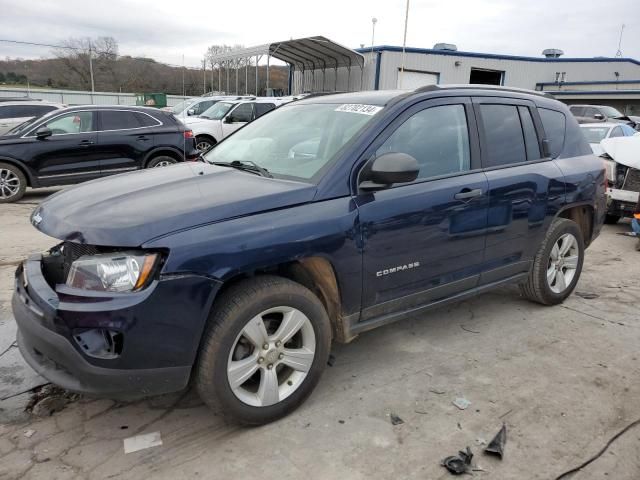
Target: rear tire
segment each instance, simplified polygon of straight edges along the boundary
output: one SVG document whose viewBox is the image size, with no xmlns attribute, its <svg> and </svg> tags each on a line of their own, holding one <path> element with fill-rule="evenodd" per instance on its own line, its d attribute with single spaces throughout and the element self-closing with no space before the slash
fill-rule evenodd
<svg viewBox="0 0 640 480">
<path fill-rule="evenodd" d="M 296 282 L 276 276 L 259 276 L 237 283 L 224 292 L 213 306 L 201 344 L 195 375 L 195 384 L 201 398 L 216 414 L 229 417 L 241 423 L 255 425 L 271 422 L 292 412 L 309 396 L 317 384 L 325 368 L 330 351 L 331 333 L 329 319 L 322 303 L 311 291 Z"/>
<path fill-rule="evenodd" d="M 606 224 L 612 224 L 610 225 L 616 224 L 618 223 L 621 217 L 619 215 L 607 214 L 606 214 L 604 222 Z"/>
<path fill-rule="evenodd" d="M 10 203 L 15 202 L 22 198 L 26 190 L 27 185 L 27 181 L 25 176 L 19 168 L 11 164 L 0 162 L 0 203 Z"/>
<path fill-rule="evenodd" d="M 153 158 L 147 163 L 147 168 L 157 168 L 169 166 L 179 162 L 174 158 L 166 155 L 160 155 Z"/>
<path fill-rule="evenodd" d="M 545 305 L 553 305 L 561 303 L 572 293 L 580 277 L 584 259 L 584 243 L 581 230 L 575 222 L 560 217 L 552 223 L 535 257 L 526 282 L 520 286 L 521 293 L 530 300 Z"/>
</svg>

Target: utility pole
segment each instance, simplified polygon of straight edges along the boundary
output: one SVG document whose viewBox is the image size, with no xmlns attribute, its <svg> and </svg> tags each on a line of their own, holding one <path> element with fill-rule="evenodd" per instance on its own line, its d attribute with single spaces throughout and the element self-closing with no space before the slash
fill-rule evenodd
<svg viewBox="0 0 640 480">
<path fill-rule="evenodd" d="M 404 34 L 402 52 L 402 59 L 400 75 L 398 88 L 402 90 L 402 84 L 404 71 L 405 61 L 405 57 L 406 41 L 408 24 L 409 8 L 409 4 L 410 0 L 407 0 L 406 5 L 405 21 L 404 30 Z"/>
<path fill-rule="evenodd" d="M 202 60 L 203 68 L 203 94 L 206 94 L 206 58 Z"/>
<path fill-rule="evenodd" d="M 374 17 L 371 19 L 372 23 L 372 34 L 371 49 L 371 53 L 373 53 L 373 49 L 375 40 L 375 27 L 378 20 L 376 20 L 378 19 Z"/>
<path fill-rule="evenodd" d="M 622 57 L 623 54 L 622 53 L 621 46 L 623 34 L 625 26 L 623 23 L 620 32 L 618 47 L 615 57 Z"/>
<path fill-rule="evenodd" d="M 93 71 L 92 52 L 92 45 L 90 40 L 89 43 L 89 65 L 90 71 L 91 91 L 92 93 L 91 98 L 93 104 L 93 94 L 95 91 L 94 75 Z"/>
</svg>

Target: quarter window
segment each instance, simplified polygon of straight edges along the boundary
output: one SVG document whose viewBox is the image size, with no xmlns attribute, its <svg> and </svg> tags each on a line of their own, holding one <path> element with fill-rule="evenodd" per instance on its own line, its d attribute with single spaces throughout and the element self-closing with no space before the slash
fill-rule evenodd
<svg viewBox="0 0 640 480">
<path fill-rule="evenodd" d="M 542 108 L 537 108 L 541 118 L 545 133 L 545 137 L 549 143 L 550 157 L 555 158 L 561 154 L 564 146 L 565 136 L 566 120 L 564 114 L 558 111 Z"/>
<path fill-rule="evenodd" d="M 517 107 L 513 105 L 489 104 L 481 104 L 480 109 L 486 143 L 485 167 L 489 167 L 520 163 L 526 161 L 526 149 L 521 125 Z"/>
<path fill-rule="evenodd" d="M 269 103 L 256 103 L 255 106 L 256 114 L 256 118 L 257 118 L 261 116 L 270 111 L 275 109 L 275 104 Z"/>
<path fill-rule="evenodd" d="M 142 127 L 147 127 L 158 126 L 160 122 L 154 118 L 153 118 L 149 115 L 143 113 L 137 112 L 135 112 L 135 116 Z"/>
<path fill-rule="evenodd" d="M 377 156 L 391 152 L 405 153 L 414 157 L 420 166 L 419 179 L 465 171 L 470 169 L 470 154 L 468 129 L 464 105 L 443 105 L 429 108 L 421 111 L 408 118 L 384 143 L 376 152 Z"/>
<path fill-rule="evenodd" d="M 141 126 L 136 117 L 135 112 L 127 111 L 105 110 L 100 111 L 101 121 L 101 131 L 117 130 L 138 128 Z"/>
<path fill-rule="evenodd" d="M 66 114 L 51 120 L 44 125 L 52 131 L 53 135 L 71 134 L 89 132 L 95 131 L 93 123 L 93 112 L 89 111 L 81 111 Z"/>
</svg>

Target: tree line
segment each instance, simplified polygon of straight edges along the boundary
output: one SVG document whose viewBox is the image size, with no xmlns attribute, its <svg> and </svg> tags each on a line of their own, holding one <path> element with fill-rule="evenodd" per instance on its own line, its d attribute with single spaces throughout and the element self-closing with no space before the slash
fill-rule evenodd
<svg viewBox="0 0 640 480">
<path fill-rule="evenodd" d="M 52 58 L 36 60 L 10 59 L 0 60 L 0 84 L 39 87 L 91 91 L 90 56 L 93 69 L 93 78 L 96 91 L 139 93 L 161 92 L 171 94 L 199 95 L 209 91 L 225 91 L 229 93 L 237 93 L 255 93 L 255 64 L 239 61 L 222 66 L 214 65 L 212 70 L 210 59 L 212 55 L 240 46 L 214 45 L 208 49 L 202 69 L 196 69 L 167 65 L 150 58 L 120 55 L 117 41 L 111 37 L 99 37 L 94 39 L 86 38 L 72 38 L 65 41 L 51 52 Z M 286 90 L 288 82 L 287 67 L 271 66 L 269 87 Z M 258 92 L 262 94 L 266 86 L 266 66 L 259 66 Z M 248 66 L 248 76 L 244 70 Z"/>
</svg>

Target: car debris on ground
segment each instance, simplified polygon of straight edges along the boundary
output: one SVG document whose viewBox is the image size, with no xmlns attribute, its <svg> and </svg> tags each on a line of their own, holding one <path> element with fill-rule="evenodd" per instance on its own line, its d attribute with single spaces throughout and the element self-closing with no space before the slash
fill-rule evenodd
<svg viewBox="0 0 640 480">
<path fill-rule="evenodd" d="M 503 426 L 491 441 L 484 451 L 487 454 L 491 454 L 499 456 L 500 459 L 502 459 L 504 454 L 504 449 L 506 442 L 507 438 L 506 433 L 506 426 L 503 422 Z"/>
<path fill-rule="evenodd" d="M 123 439 L 124 453 L 127 454 L 162 445 L 163 444 L 160 432 L 154 432 L 146 434 L 138 435 Z"/>
<path fill-rule="evenodd" d="M 471 404 L 471 402 L 465 398 L 463 397 L 458 397 L 452 402 L 458 409 L 463 410 L 467 409 Z"/>
</svg>

